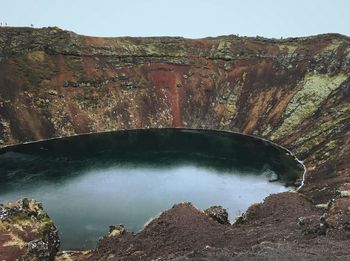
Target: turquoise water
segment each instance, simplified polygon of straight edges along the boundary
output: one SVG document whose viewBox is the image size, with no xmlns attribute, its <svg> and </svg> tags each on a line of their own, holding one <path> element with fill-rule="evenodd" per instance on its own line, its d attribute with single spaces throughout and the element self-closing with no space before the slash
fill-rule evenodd
<svg viewBox="0 0 350 261">
<path fill-rule="evenodd" d="M 144 130 L 87 135 L 23 145 L 4 150 L 0 156 L 0 202 L 13 201 L 23 197 L 34 198 L 42 202 L 45 209 L 58 227 L 62 243 L 60 249 L 84 249 L 94 247 L 99 237 L 106 234 L 110 224 L 124 224 L 127 230 L 138 232 L 148 220 L 178 202 L 192 202 L 196 207 L 204 209 L 213 205 L 221 205 L 228 209 L 231 222 L 253 203 L 262 201 L 268 194 L 286 191 L 288 186 L 301 176 L 303 171 L 300 165 L 286 151 L 260 140 L 240 135 L 219 132 L 165 129 L 166 130 Z"/>
</svg>

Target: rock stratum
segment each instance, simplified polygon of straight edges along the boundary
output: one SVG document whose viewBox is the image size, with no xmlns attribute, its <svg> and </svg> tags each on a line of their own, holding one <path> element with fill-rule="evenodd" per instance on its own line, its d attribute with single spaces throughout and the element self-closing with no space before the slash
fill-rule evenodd
<svg viewBox="0 0 350 261">
<path fill-rule="evenodd" d="M 102 38 L 83 36 L 56 28 L 4 28 L 0 29 L 0 147 L 36 140 L 115 130 L 143 128 L 186 128 L 227 130 L 261 137 L 285 147 L 304 162 L 307 170 L 303 187 L 296 193 L 285 193 L 267 198 L 264 203 L 254 206 L 234 225 L 220 224 L 188 204 L 177 205 L 154 220 L 141 232 L 135 235 L 125 232 L 103 238 L 95 250 L 80 258 L 95 260 L 188 260 L 233 259 L 237 260 L 273 258 L 307 259 L 349 258 L 348 247 L 350 236 L 350 117 L 350 38 L 342 35 L 330 34 L 299 38 L 276 39 L 230 36 L 199 39 L 185 39 L 180 37 L 118 38 Z"/>
</svg>

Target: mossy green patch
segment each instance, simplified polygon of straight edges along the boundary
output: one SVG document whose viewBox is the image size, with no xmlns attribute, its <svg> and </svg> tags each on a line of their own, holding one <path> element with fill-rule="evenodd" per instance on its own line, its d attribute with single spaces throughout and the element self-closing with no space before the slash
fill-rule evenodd
<svg viewBox="0 0 350 261">
<path fill-rule="evenodd" d="M 263 130 L 262 136 L 265 137 L 272 131 L 272 128 L 270 124 L 269 123 L 264 131 Z"/>
<path fill-rule="evenodd" d="M 220 126 L 223 127 L 227 127 L 231 122 L 233 120 L 237 113 L 236 98 L 234 95 L 235 94 L 231 94 L 228 99 L 226 104 L 225 105 L 225 109 L 223 113 L 223 116 L 220 122 Z"/>
<path fill-rule="evenodd" d="M 334 39 L 330 44 L 323 49 L 324 52 L 332 52 L 338 49 L 339 47 L 343 42 L 342 40 Z"/>
<path fill-rule="evenodd" d="M 217 49 L 220 52 L 224 52 L 228 50 L 226 49 L 230 49 L 232 44 L 230 41 L 224 40 L 220 40 Z"/>
<path fill-rule="evenodd" d="M 298 46 L 295 44 L 291 44 L 283 43 L 284 44 L 279 44 L 278 46 L 280 50 L 280 51 L 284 51 L 286 48 L 289 56 L 290 55 L 292 54 L 297 50 Z"/>
<path fill-rule="evenodd" d="M 6 227 L 3 222 L 0 222 L 0 231 L 5 231 L 6 229 Z"/>
<path fill-rule="evenodd" d="M 350 61 L 350 47 L 349 47 L 345 50 L 344 55 L 345 57 L 344 60 L 347 61 L 345 60 Z"/>
<path fill-rule="evenodd" d="M 221 39 L 223 40 L 220 40 L 218 45 L 215 51 L 214 52 L 214 56 L 220 57 L 224 59 L 230 59 L 234 58 L 233 55 L 232 50 L 231 52 L 232 46 L 232 42 L 225 39 Z"/>
<path fill-rule="evenodd" d="M 164 39 L 160 39 L 157 41 L 153 41 L 150 39 L 145 39 L 140 42 L 140 40 L 127 38 L 120 38 L 113 41 L 114 47 L 110 46 L 110 48 L 104 48 L 102 51 L 100 47 L 95 47 L 95 51 L 98 52 L 104 51 L 104 54 L 125 56 L 126 54 L 132 56 L 161 56 L 182 57 L 187 55 L 186 48 L 184 42 L 180 40 L 176 40 L 172 39 L 170 40 Z"/>
<path fill-rule="evenodd" d="M 314 147 L 328 140 L 329 135 L 334 134 L 339 130 L 339 125 L 342 122 L 347 122 L 350 118 L 350 107 L 345 107 L 337 109 L 339 115 L 331 120 L 324 122 L 320 124 L 317 124 L 317 128 L 311 129 L 313 130 L 309 132 L 305 132 L 303 136 L 298 139 L 295 144 L 298 147 L 294 150 L 296 154 L 300 154 L 305 153 L 309 151 Z M 327 144 L 322 147 L 326 150 L 334 149 L 337 146 L 334 140 L 330 140 Z"/>
<path fill-rule="evenodd" d="M 236 110 L 237 109 L 235 104 L 227 104 L 226 108 L 228 112 L 232 115 L 233 114 L 235 114 Z"/>
<path fill-rule="evenodd" d="M 27 58 L 30 60 L 37 62 L 44 62 L 45 60 L 45 53 L 42 51 L 33 51 L 35 52 L 31 52 L 27 54 Z"/>
<path fill-rule="evenodd" d="M 300 84 L 301 88 L 294 96 L 288 105 L 284 113 L 283 119 L 284 120 L 280 127 L 275 131 L 271 137 L 272 140 L 275 140 L 287 134 L 296 127 L 306 118 L 310 116 L 318 109 L 320 105 L 329 95 L 332 91 L 336 89 L 348 78 L 347 74 L 342 73 L 332 76 L 315 73 L 313 74 L 307 74 L 303 80 Z"/>
</svg>

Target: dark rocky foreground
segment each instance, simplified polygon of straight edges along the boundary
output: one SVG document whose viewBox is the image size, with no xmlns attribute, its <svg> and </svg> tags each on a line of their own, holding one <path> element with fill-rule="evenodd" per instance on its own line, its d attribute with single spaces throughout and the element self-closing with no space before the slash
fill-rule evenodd
<svg viewBox="0 0 350 261">
<path fill-rule="evenodd" d="M 259 136 L 288 148 L 305 164 L 307 171 L 304 186 L 296 193 L 287 193 L 271 196 L 262 204 L 252 206 L 236 225 L 220 224 L 188 204 L 177 205 L 154 220 L 141 232 L 135 235 L 115 229 L 99 243 L 98 248 L 90 253 L 61 254 L 59 259 L 65 259 L 156 260 L 171 259 L 176 260 L 265 259 L 290 260 L 311 259 L 348 259 L 350 190 L 350 39 L 346 36 L 331 34 L 282 40 L 228 36 L 191 40 L 178 37 L 134 38 L 99 38 L 82 36 L 55 28 L 36 29 L 22 28 L 0 28 L 0 140 L 1 146 L 49 138 L 124 129 L 178 127 L 226 130 Z M 10 248 L 18 246 L 20 254 L 26 255 L 28 241 L 46 239 L 43 233 L 27 239 L 23 233 L 16 240 L 8 241 L 13 227 L 17 227 L 16 220 L 6 227 L 0 219 L 0 260 L 5 259 Z"/>
<path fill-rule="evenodd" d="M 346 228 L 350 213 L 342 214 L 337 213 L 325 214 L 304 197 L 297 193 L 284 193 L 268 197 L 263 204 L 253 205 L 237 223 L 233 225 L 219 223 L 210 218 L 189 204 L 180 204 L 165 212 L 146 226 L 144 230 L 136 235 L 125 233 L 113 235 L 112 233 L 101 240 L 97 249 L 92 252 L 88 260 L 219 260 L 302 260 L 306 259 L 319 260 L 350 259 L 350 253 L 345 246 L 349 244 L 350 231 Z"/>
</svg>

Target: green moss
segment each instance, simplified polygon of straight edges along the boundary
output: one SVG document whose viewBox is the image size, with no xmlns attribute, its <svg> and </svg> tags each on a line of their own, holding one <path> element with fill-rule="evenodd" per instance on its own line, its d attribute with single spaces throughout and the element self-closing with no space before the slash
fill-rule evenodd
<svg viewBox="0 0 350 261">
<path fill-rule="evenodd" d="M 27 58 L 32 61 L 39 62 L 41 63 L 44 62 L 46 57 L 45 52 L 41 51 L 35 51 L 27 54 Z"/>
<path fill-rule="evenodd" d="M 339 47 L 343 42 L 343 41 L 336 39 L 334 39 L 327 47 L 323 49 L 323 52 L 332 52 L 338 49 Z"/>
<path fill-rule="evenodd" d="M 347 61 L 346 60 L 350 61 L 350 47 L 348 47 L 345 51 L 345 53 L 344 51 L 345 59 L 343 60 Z"/>
<path fill-rule="evenodd" d="M 263 130 L 262 136 L 264 137 L 268 135 L 272 130 L 272 128 L 270 124 L 269 123 L 264 131 Z"/>
<path fill-rule="evenodd" d="M 161 56 L 182 57 L 187 55 L 185 46 L 182 40 L 178 41 L 173 39 L 171 41 L 164 39 L 165 40 L 159 39 L 157 41 L 148 39 L 143 39 L 141 44 L 136 40 L 138 39 L 120 38 L 114 40 L 114 43 L 117 48 L 104 49 L 103 52 L 108 52 L 105 54 L 114 55 L 118 54 L 120 55 L 124 55 L 126 54 L 134 56 Z M 96 47 L 96 51 L 101 51 L 99 47 Z"/>
<path fill-rule="evenodd" d="M 28 214 L 24 212 L 18 212 L 14 214 L 11 217 L 11 222 L 15 223 L 20 224 L 23 222 L 27 222 L 28 220 Z"/>
<path fill-rule="evenodd" d="M 302 86 L 301 90 L 296 93 L 293 98 L 288 105 L 284 114 L 283 118 L 284 120 L 281 126 L 275 131 L 271 137 L 272 140 L 275 140 L 287 134 L 296 127 L 306 118 L 310 116 L 318 109 L 320 104 L 328 97 L 331 92 L 339 87 L 343 81 L 347 79 L 348 75 L 342 73 L 332 76 L 315 73 L 316 74 L 307 74 L 304 79 L 300 84 Z"/>
<path fill-rule="evenodd" d="M 231 115 L 235 114 L 236 110 L 237 109 L 235 104 L 227 104 L 226 108 L 229 114 Z"/>
<path fill-rule="evenodd" d="M 291 44 L 285 43 L 283 44 L 279 44 L 278 46 L 280 50 L 280 51 L 284 51 L 286 48 L 289 56 L 290 55 L 293 54 L 297 49 L 299 47 L 295 44 Z"/>
<path fill-rule="evenodd" d="M 232 59 L 233 57 L 233 53 L 231 52 L 232 42 L 229 41 L 224 39 L 221 39 L 215 51 L 214 56 L 220 57 L 224 59 Z"/>
<path fill-rule="evenodd" d="M 46 236 L 53 230 L 54 226 L 52 221 L 48 218 L 44 220 L 41 220 L 40 223 L 40 230 L 42 235 L 40 236 L 44 237 L 44 239 L 48 240 L 48 238 L 45 238 L 45 236 Z"/>
<path fill-rule="evenodd" d="M 223 128 L 228 126 L 235 117 L 237 113 L 237 97 L 236 93 L 232 92 L 231 93 L 227 93 L 224 95 L 226 100 L 225 101 L 223 104 L 224 106 L 224 110 L 222 116 L 222 118 L 220 122 L 220 126 L 223 127 Z M 236 87 L 239 88 L 239 87 L 240 86 Z"/>
<path fill-rule="evenodd" d="M 344 108 L 338 108 L 338 111 L 341 115 L 331 120 L 325 122 L 321 124 L 317 124 L 317 128 L 315 128 L 310 132 L 305 132 L 301 138 L 296 141 L 297 148 L 295 149 L 295 153 L 299 154 L 304 153 L 310 151 L 314 147 L 328 140 L 329 135 L 334 134 L 338 129 L 340 123 L 346 121 L 350 116 L 350 108 L 346 107 Z M 326 150 L 334 149 L 337 145 L 334 140 L 330 140 L 329 142 L 322 147 Z"/>
<path fill-rule="evenodd" d="M 231 42 L 226 40 L 220 40 L 219 43 L 217 50 L 220 52 L 224 52 L 231 48 Z"/>
</svg>

